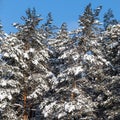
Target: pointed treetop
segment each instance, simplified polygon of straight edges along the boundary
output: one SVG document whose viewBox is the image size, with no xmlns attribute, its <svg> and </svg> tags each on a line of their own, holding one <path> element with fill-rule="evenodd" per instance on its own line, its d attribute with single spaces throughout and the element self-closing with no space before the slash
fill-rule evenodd
<svg viewBox="0 0 120 120">
<path fill-rule="evenodd" d="M 51 24 L 52 24 L 53 20 L 51 11 L 50 13 L 49 11 L 47 18 L 47 20 L 46 25 Z"/>
<path fill-rule="evenodd" d="M 84 12 L 83 15 L 79 16 L 79 21 L 78 22 L 80 27 L 81 25 L 83 32 L 84 35 L 89 35 L 87 36 L 91 35 L 91 34 L 93 30 L 94 28 L 95 30 L 96 25 L 100 25 L 98 21 L 98 17 L 100 12 L 102 8 L 102 6 L 100 6 L 93 10 L 91 6 L 91 3 L 89 3 L 86 7 Z"/>
<path fill-rule="evenodd" d="M 17 28 L 17 29 L 21 31 L 25 28 L 27 28 L 25 26 L 27 26 L 28 29 L 29 27 L 31 27 L 29 28 L 34 30 L 35 29 L 38 24 L 39 26 L 39 22 L 43 19 L 39 17 L 41 16 L 39 15 L 37 15 L 36 12 L 35 8 L 31 9 L 29 7 L 26 11 L 26 16 L 22 16 L 21 19 L 26 23 L 23 25 L 18 24 L 20 23 L 14 23 L 13 26 Z"/>
<path fill-rule="evenodd" d="M 0 20 L 0 30 L 1 32 L 3 27 Z"/>
<path fill-rule="evenodd" d="M 109 10 L 104 14 L 104 21 L 103 19 L 104 25 L 104 27 L 106 30 L 109 25 L 114 25 L 118 23 L 118 22 L 114 17 L 113 11 L 111 9 L 107 9 Z"/>
</svg>

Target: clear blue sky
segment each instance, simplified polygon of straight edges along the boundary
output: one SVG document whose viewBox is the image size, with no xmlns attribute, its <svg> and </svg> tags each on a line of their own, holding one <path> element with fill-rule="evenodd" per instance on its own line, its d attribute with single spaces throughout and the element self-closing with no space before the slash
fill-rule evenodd
<svg viewBox="0 0 120 120">
<path fill-rule="evenodd" d="M 104 12 L 105 12 L 110 8 L 112 9 L 114 14 L 116 18 L 120 20 L 120 0 L 0 0 L 0 19 L 4 28 L 3 28 L 5 32 L 9 33 L 10 32 L 15 32 L 15 28 L 13 28 L 11 24 L 14 22 L 21 22 L 20 17 L 25 15 L 25 11 L 27 8 L 31 8 L 35 7 L 36 9 L 38 14 L 41 14 L 44 19 L 45 19 L 48 13 L 51 12 L 52 12 L 54 23 L 59 26 L 63 23 L 61 22 L 67 22 L 68 26 L 69 29 L 73 29 L 77 27 L 77 24 L 78 16 L 83 13 L 83 11 L 86 5 L 91 2 L 93 7 L 91 8 L 96 8 L 97 6 L 102 5 L 103 7 L 103 8 L 100 15 L 102 17 Z"/>
</svg>

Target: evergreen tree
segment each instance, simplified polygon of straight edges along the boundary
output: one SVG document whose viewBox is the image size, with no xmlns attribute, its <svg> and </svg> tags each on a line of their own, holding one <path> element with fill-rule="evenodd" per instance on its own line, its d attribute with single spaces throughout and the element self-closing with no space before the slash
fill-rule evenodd
<svg viewBox="0 0 120 120">
<path fill-rule="evenodd" d="M 36 25 L 39 23 L 35 24 L 31 21 L 33 21 L 35 17 L 31 15 L 35 15 L 34 10 L 32 13 L 28 10 L 27 14 L 30 21 L 25 23 L 25 25 L 19 25 L 21 26 L 16 25 L 16 27 L 20 28 L 20 31 L 16 34 L 12 34 L 7 37 L 2 41 L 3 43 L 1 47 L 2 60 L 1 69 L 0 89 L 0 93 L 1 99 L 0 107 L 2 111 L 2 119 L 7 120 L 15 119 L 14 120 L 22 119 L 22 117 L 29 117 L 31 120 L 31 116 L 35 118 L 34 113 L 35 115 L 36 111 L 32 111 L 32 109 L 36 109 L 42 98 L 42 96 L 45 92 L 47 89 L 48 91 L 51 86 L 49 81 L 47 78 L 51 72 L 47 69 L 49 69 L 47 65 L 48 59 L 49 57 L 47 47 L 40 41 L 45 38 L 34 28 L 31 32 L 30 28 L 34 26 L 31 25 Z M 28 21 L 28 18 L 24 20 Z M 39 21 L 39 18 L 36 19 Z"/>
</svg>

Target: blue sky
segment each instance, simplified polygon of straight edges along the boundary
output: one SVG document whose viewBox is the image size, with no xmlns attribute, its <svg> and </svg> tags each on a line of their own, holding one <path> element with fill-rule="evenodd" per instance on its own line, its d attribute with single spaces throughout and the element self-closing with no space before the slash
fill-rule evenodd
<svg viewBox="0 0 120 120">
<path fill-rule="evenodd" d="M 110 8 L 112 9 L 115 16 L 115 18 L 119 19 L 120 21 L 120 0 L 0 0 L 0 19 L 4 28 L 3 28 L 5 32 L 9 33 L 10 32 L 15 32 L 15 28 L 13 28 L 11 24 L 14 22 L 21 22 L 20 17 L 25 15 L 25 11 L 27 8 L 31 8 L 35 7 L 37 11 L 37 13 L 42 15 L 42 18 L 46 19 L 47 14 L 50 12 L 52 12 L 54 23 L 55 24 L 59 26 L 64 22 L 67 22 L 68 26 L 69 29 L 73 29 L 77 27 L 78 23 L 77 25 L 78 16 L 83 13 L 85 6 L 91 2 L 92 4 L 92 8 L 96 8 L 97 6 L 102 5 L 103 7 L 100 16 L 101 18 L 105 12 Z"/>
</svg>

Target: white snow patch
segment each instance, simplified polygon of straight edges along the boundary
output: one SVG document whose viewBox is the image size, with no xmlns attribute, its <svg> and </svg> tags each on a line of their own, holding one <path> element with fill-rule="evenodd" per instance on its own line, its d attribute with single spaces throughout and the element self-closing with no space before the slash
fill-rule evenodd
<svg viewBox="0 0 120 120">
<path fill-rule="evenodd" d="M 67 115 L 67 113 L 63 112 L 64 113 L 60 113 L 58 116 L 58 120 L 59 119 Z"/>
<path fill-rule="evenodd" d="M 11 25 L 16 26 L 18 25 L 18 23 L 14 23 Z"/>
<path fill-rule="evenodd" d="M 98 56 L 98 60 L 99 59 L 104 63 L 107 65 L 110 65 L 110 62 L 100 56 Z"/>
<path fill-rule="evenodd" d="M 28 53 L 23 53 L 24 58 L 29 59 L 29 57 Z"/>
<path fill-rule="evenodd" d="M 0 91 L 0 101 L 1 101 L 6 98 L 8 98 L 10 101 L 12 98 L 12 96 L 10 92 L 11 91 L 7 91 L 4 90 Z"/>
<path fill-rule="evenodd" d="M 98 44 L 99 43 L 95 40 L 93 41 L 92 39 L 91 44 L 97 46 Z"/>
<path fill-rule="evenodd" d="M 87 60 L 91 62 L 91 63 L 95 62 L 94 56 L 92 55 L 85 54 L 83 58 L 83 60 L 87 61 L 85 60 Z"/>
<path fill-rule="evenodd" d="M 97 24 L 102 25 L 102 23 L 98 20 L 96 20 L 95 19 L 94 24 Z"/>
<path fill-rule="evenodd" d="M 9 54 L 8 53 L 4 53 L 4 57 L 9 57 Z"/>
<path fill-rule="evenodd" d="M 71 91 L 74 93 L 79 94 L 79 92 L 78 88 L 75 88 Z"/>
<path fill-rule="evenodd" d="M 5 91 L 0 91 L 0 101 L 2 101 L 5 97 L 6 99 L 7 95 Z"/>
<path fill-rule="evenodd" d="M 34 48 L 30 48 L 29 52 L 33 53 L 35 50 Z"/>
<path fill-rule="evenodd" d="M 118 42 L 115 42 L 109 45 L 111 49 L 116 47 L 118 44 Z"/>
<path fill-rule="evenodd" d="M 5 108 L 7 104 L 7 101 L 3 101 L 5 102 L 0 103 L 0 108 Z"/>
<path fill-rule="evenodd" d="M 7 97 L 10 101 L 12 99 L 12 95 L 9 93 L 9 95 L 7 95 Z"/>
<path fill-rule="evenodd" d="M 32 63 L 36 65 L 38 64 L 38 60 L 33 60 Z"/>
<path fill-rule="evenodd" d="M 7 82 L 10 86 L 14 87 L 18 87 L 16 86 L 20 84 L 18 83 L 20 82 L 12 80 L 8 80 Z"/>
<path fill-rule="evenodd" d="M 79 74 L 78 73 L 83 71 L 82 67 L 80 66 L 79 66 L 75 68 L 75 75 Z"/>
<path fill-rule="evenodd" d="M 0 85 L 3 87 L 7 85 L 7 82 L 5 80 L 1 80 Z"/>
<path fill-rule="evenodd" d="M 17 48 L 20 46 L 16 46 L 15 48 L 19 54 L 22 54 L 22 51 L 19 49 Z"/>
<path fill-rule="evenodd" d="M 75 61 L 81 56 L 78 54 L 73 55 L 72 57 L 74 60 Z"/>
<path fill-rule="evenodd" d="M 48 117 L 49 113 L 51 113 L 53 108 L 53 106 L 57 105 L 56 104 L 56 101 L 54 101 L 54 102 L 48 105 L 49 106 L 46 105 L 43 111 L 44 117 Z"/>
<path fill-rule="evenodd" d="M 65 103 L 64 110 L 65 108 L 65 111 L 70 113 L 71 112 L 74 110 L 75 110 L 75 106 L 71 103 Z"/>
<path fill-rule="evenodd" d="M 83 72 L 83 68 L 80 66 L 76 66 L 78 67 L 72 67 L 68 69 L 68 73 L 72 73 L 72 72 L 76 75 L 80 73 L 81 72 Z"/>
<path fill-rule="evenodd" d="M 16 58 L 14 59 L 18 61 L 19 60 L 17 56 L 15 55 L 17 54 L 11 54 L 11 57 Z"/>
<path fill-rule="evenodd" d="M 63 58 L 63 59 L 67 57 L 67 55 L 64 51 L 64 54 L 59 58 Z"/>
<path fill-rule="evenodd" d="M 56 77 L 52 72 L 48 72 L 46 76 L 47 77 L 48 77 L 50 82 L 51 82 L 53 86 L 51 87 L 55 88 L 53 87 L 59 83 L 59 82 Z"/>
<path fill-rule="evenodd" d="M 65 47 L 59 47 L 59 51 L 60 49 L 61 51 L 65 49 Z"/>
</svg>

